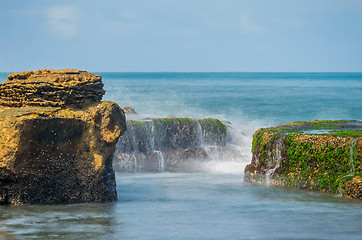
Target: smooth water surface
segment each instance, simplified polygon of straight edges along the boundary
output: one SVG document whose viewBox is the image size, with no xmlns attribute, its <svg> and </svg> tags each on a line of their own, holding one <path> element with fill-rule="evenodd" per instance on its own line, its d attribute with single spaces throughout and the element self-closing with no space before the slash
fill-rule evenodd
<svg viewBox="0 0 362 240">
<path fill-rule="evenodd" d="M 117 175 L 118 200 L 114 203 L 98 204 L 84 204 L 49 206 L 23 206 L 19 207 L 5 206 L 0 206 L 0 238 L 7 239 L 178 239 L 278 239 L 360 239 L 362 232 L 361 220 L 362 216 L 362 205 L 360 201 L 347 200 L 335 195 L 301 191 L 295 191 L 243 183 L 242 175 L 236 174 L 182 174 L 161 173 L 157 174 L 127 174 Z"/>
</svg>

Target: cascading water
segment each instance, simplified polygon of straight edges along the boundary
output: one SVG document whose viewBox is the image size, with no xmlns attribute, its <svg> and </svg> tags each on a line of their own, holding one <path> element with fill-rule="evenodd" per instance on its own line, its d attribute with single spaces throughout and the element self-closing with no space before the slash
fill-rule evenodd
<svg viewBox="0 0 362 240">
<path fill-rule="evenodd" d="M 203 138 L 203 134 L 202 127 L 200 123 L 200 122 L 197 121 L 197 129 L 198 143 L 199 147 L 202 147 L 204 145 Z"/>
<path fill-rule="evenodd" d="M 272 161 L 275 165 L 274 167 L 267 170 L 265 174 L 265 181 L 267 185 L 270 185 L 271 178 L 272 178 L 277 168 L 278 169 L 280 167 L 280 163 L 282 158 L 282 151 L 281 153 L 283 138 L 278 138 L 276 144 L 275 150 L 275 154 L 272 155 Z"/>
<path fill-rule="evenodd" d="M 349 147 L 349 153 L 350 169 L 349 174 L 342 177 L 342 179 L 346 178 L 347 177 L 354 176 L 355 174 L 355 167 L 354 163 L 356 155 L 357 139 L 354 139 L 350 142 Z M 338 188 L 339 193 L 342 194 L 342 181 L 341 181 Z"/>
<path fill-rule="evenodd" d="M 138 121 L 130 120 L 127 123 L 127 132 L 119 139 L 113 163 L 115 171 L 128 172 L 161 172 L 165 171 L 176 172 L 215 171 L 225 171 L 226 163 L 233 163 L 239 165 L 230 167 L 227 171 L 234 169 L 238 169 L 242 172 L 242 165 L 240 162 L 243 157 L 240 150 L 234 146 L 239 145 L 243 145 L 243 143 L 236 143 L 235 138 L 230 136 L 228 128 L 225 124 L 216 119 L 204 119 L 198 120 L 187 118 L 164 118 L 162 119 L 150 119 Z"/>
<path fill-rule="evenodd" d="M 357 139 L 356 139 L 352 140 L 352 141 L 350 145 L 350 174 L 348 175 L 353 176 L 355 174 L 355 170 L 354 161 L 356 149 Z"/>
<path fill-rule="evenodd" d="M 162 152 L 154 150 L 156 151 L 153 151 L 157 154 L 158 164 L 158 168 L 159 172 L 163 172 L 165 171 L 164 166 L 164 158 Z"/>
</svg>

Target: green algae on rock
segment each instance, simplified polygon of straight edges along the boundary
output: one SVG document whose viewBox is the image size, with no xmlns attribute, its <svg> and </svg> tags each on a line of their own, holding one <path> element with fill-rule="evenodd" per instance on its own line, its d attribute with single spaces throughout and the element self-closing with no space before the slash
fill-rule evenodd
<svg viewBox="0 0 362 240">
<path fill-rule="evenodd" d="M 193 172 L 202 171 L 205 167 L 203 163 L 212 162 L 214 155 L 226 159 L 237 155 L 239 152 L 227 146 L 227 127 L 222 121 L 213 118 L 197 119 L 187 118 L 167 117 L 165 118 L 139 119 L 137 120 L 127 120 L 127 131 L 120 139 L 117 145 L 116 152 L 114 159 L 114 166 L 116 171 L 131 172 L 139 171 L 146 172 L 164 171 L 177 172 Z"/>
<path fill-rule="evenodd" d="M 46 204 L 114 201 L 117 195 L 116 189 L 115 176 L 112 165 L 112 160 L 118 138 L 126 130 L 124 112 L 117 104 L 107 101 L 100 102 L 103 89 L 94 90 L 100 94 L 88 100 L 89 92 L 82 95 L 85 86 L 91 86 L 95 79 L 99 79 L 96 75 L 76 70 L 40 70 L 42 71 L 20 73 L 9 75 L 9 80 L 13 82 L 16 75 L 18 79 L 24 79 L 32 76 L 41 82 L 41 86 L 50 85 L 54 82 L 71 81 L 68 85 L 64 83 L 64 91 L 60 93 L 56 90 L 49 95 L 41 88 L 37 90 L 37 84 L 32 85 L 26 84 L 16 91 L 20 94 L 2 96 L 0 111 L 0 204 Z M 73 101 L 56 102 L 57 97 L 49 105 L 47 98 L 54 96 L 73 96 L 71 92 L 78 92 Z M 0 89 L 8 89 L 6 82 Z M 54 72 L 58 74 L 47 74 L 44 78 L 44 73 Z M 30 91 L 38 94 L 32 95 L 26 94 Z M 103 86 L 101 82 L 96 84 Z M 45 95 L 48 97 L 38 98 Z"/>
<path fill-rule="evenodd" d="M 245 169 L 245 181 L 252 182 L 265 182 L 268 184 L 320 191 L 340 194 L 348 198 L 362 198 L 362 139 L 361 135 L 362 131 L 362 121 L 350 120 L 344 120 L 336 121 L 324 120 L 320 121 L 316 120 L 308 122 L 296 122 L 269 128 L 260 129 L 256 131 L 253 137 L 252 154 L 253 152 L 252 162 Z"/>
</svg>

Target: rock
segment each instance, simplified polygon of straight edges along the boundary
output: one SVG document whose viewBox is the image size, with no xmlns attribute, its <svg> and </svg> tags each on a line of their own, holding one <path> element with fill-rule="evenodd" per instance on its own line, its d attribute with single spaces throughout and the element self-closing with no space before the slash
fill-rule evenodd
<svg viewBox="0 0 362 240">
<path fill-rule="evenodd" d="M 127 114 L 136 115 L 137 113 L 134 108 L 127 106 L 125 107 L 123 107 L 123 109 L 126 115 Z"/>
<path fill-rule="evenodd" d="M 98 78 L 94 75 L 83 71 L 73 70 L 42 70 L 34 72 L 27 72 L 9 75 L 8 81 L 0 86 L 1 90 L 8 89 L 9 81 L 29 81 L 29 85 L 25 83 L 20 94 L 6 98 L 2 95 L 2 99 L 9 99 L 5 106 L 22 106 L 16 108 L 0 107 L 0 204 L 46 204 L 92 202 L 115 201 L 117 194 L 116 189 L 115 176 L 112 165 L 112 160 L 118 138 L 126 129 L 124 112 L 117 104 L 108 101 L 100 102 L 104 89 L 92 90 L 91 88 Z M 28 92 L 28 86 L 39 97 L 50 99 L 50 95 L 44 96 L 50 92 L 43 92 L 46 86 L 52 86 L 52 96 L 61 97 L 70 95 L 66 100 L 58 102 L 57 98 L 51 100 L 23 98 Z M 42 91 L 37 91 L 36 84 L 30 84 L 31 81 L 40 83 Z M 45 78 L 37 77 L 34 81 L 29 79 L 45 72 Z M 100 81 L 96 86 L 103 86 Z M 93 94 L 94 98 L 86 99 Z M 58 84 L 53 84 L 57 78 Z M 54 86 L 59 87 L 58 91 Z"/>
<path fill-rule="evenodd" d="M 31 106 L 54 107 L 63 107 L 67 106 L 80 107 L 100 101 L 105 92 L 100 76 L 83 71 L 71 69 L 59 70 L 54 70 L 42 69 L 44 70 L 30 71 L 10 74 L 6 82 L 0 85 L 0 106 L 19 107 Z"/>
<path fill-rule="evenodd" d="M 252 162 L 245 169 L 245 181 L 250 182 L 263 182 L 268 184 L 285 186 L 334 193 L 338 193 L 349 198 L 361 198 L 362 196 L 362 127 L 362 121 L 345 120 L 339 121 L 319 121 L 315 120 L 310 122 L 299 122 L 281 125 L 276 127 L 260 129 L 254 134 L 253 139 L 252 154 L 253 152 Z"/>
<path fill-rule="evenodd" d="M 197 164 L 224 159 L 230 160 L 231 156 L 239 157 L 240 152 L 229 147 L 230 140 L 227 136 L 227 128 L 225 124 L 218 119 L 208 118 L 204 119 L 178 118 L 154 118 L 156 119 L 134 120 L 127 120 L 127 132 L 121 136 L 116 148 L 113 164 L 116 171 L 127 172 L 157 172 L 161 171 L 176 172 L 197 172 L 204 171 L 205 167 Z"/>
<path fill-rule="evenodd" d="M 356 176 L 347 182 L 346 183 L 345 187 L 343 190 L 343 195 L 348 198 L 362 198 L 362 177 L 360 176 Z"/>
</svg>

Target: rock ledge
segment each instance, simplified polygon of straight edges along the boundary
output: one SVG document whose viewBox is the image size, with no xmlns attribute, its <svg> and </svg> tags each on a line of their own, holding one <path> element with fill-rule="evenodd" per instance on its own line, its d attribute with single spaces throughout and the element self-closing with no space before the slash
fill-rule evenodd
<svg viewBox="0 0 362 240">
<path fill-rule="evenodd" d="M 72 69 L 56 70 L 42 69 L 44 70 L 30 71 L 10 74 L 7 81 L 0 85 L 0 106 L 19 107 L 31 106 L 56 107 L 70 107 L 68 106 L 80 107 L 100 101 L 105 92 L 100 76 L 83 71 Z"/>
<path fill-rule="evenodd" d="M 47 204 L 114 201 L 117 197 L 115 177 L 112 165 L 112 159 L 119 136 L 123 134 L 126 129 L 124 112 L 117 104 L 107 101 L 99 101 L 104 93 L 100 76 L 77 70 L 41 70 L 34 72 L 27 72 L 10 74 L 6 83 L 0 85 L 1 96 L 0 119 L 0 204 Z"/>
</svg>

